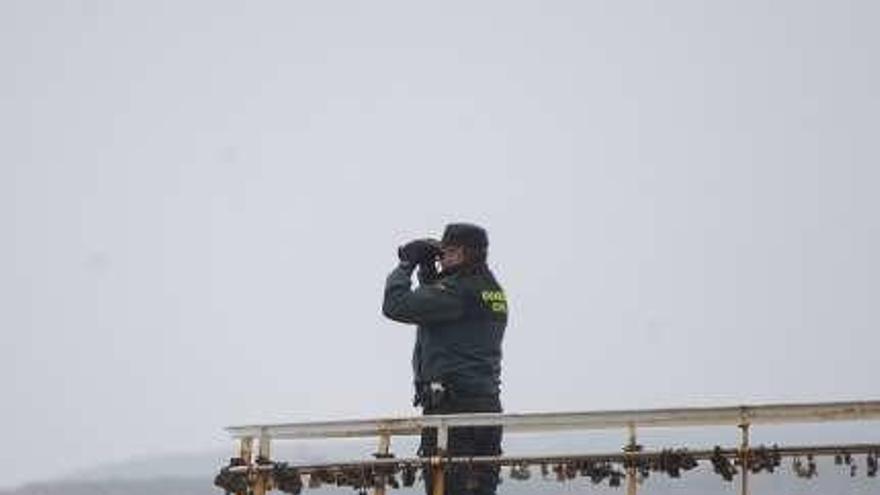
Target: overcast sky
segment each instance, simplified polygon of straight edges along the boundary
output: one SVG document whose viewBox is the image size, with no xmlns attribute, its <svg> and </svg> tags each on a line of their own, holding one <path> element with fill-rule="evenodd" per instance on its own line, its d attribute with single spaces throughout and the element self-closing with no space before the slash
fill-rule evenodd
<svg viewBox="0 0 880 495">
<path fill-rule="evenodd" d="M 396 246 L 415 236 L 439 235 L 446 221 L 480 222 L 490 231 L 490 263 L 508 292 L 512 313 L 505 344 L 503 400 L 508 411 L 571 410 L 880 398 L 877 371 L 880 276 L 880 169 L 880 3 L 873 1 L 536 1 L 532 2 L 52 1 L 7 0 L 0 3 L 0 179 L 0 484 L 11 485 L 134 456 L 227 447 L 224 424 L 410 414 L 412 328 L 385 320 L 379 312 L 385 274 L 396 264 Z"/>
</svg>

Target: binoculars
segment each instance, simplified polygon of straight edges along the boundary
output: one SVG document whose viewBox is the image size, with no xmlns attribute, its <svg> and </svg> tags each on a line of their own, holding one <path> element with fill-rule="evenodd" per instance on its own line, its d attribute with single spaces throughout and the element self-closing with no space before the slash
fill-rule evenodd
<svg viewBox="0 0 880 495">
<path fill-rule="evenodd" d="M 435 239 L 427 238 L 414 240 L 398 248 L 398 254 L 400 261 L 409 262 L 416 264 L 422 264 L 431 263 L 441 256 L 442 252 L 439 241 Z"/>
</svg>

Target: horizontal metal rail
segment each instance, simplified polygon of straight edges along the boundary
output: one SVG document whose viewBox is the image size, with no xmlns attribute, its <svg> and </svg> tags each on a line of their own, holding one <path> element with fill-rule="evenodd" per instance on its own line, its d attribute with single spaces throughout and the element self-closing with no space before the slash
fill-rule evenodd
<svg viewBox="0 0 880 495">
<path fill-rule="evenodd" d="M 588 412 L 510 414 L 481 413 L 415 417 L 298 423 L 262 424 L 226 427 L 231 436 L 238 439 L 253 438 L 280 439 L 375 437 L 381 435 L 417 435 L 425 427 L 447 428 L 461 426 L 503 426 L 506 432 L 530 432 L 628 428 L 762 425 L 874 420 L 880 420 L 880 401 L 855 401 L 849 402 L 748 405 L 725 407 L 703 407 L 668 409 L 628 410 Z"/>
<path fill-rule="evenodd" d="M 486 464 L 505 466 L 552 464 L 583 461 L 596 462 L 624 463 L 642 460 L 652 460 L 664 453 L 644 451 L 628 453 L 620 452 L 582 454 L 552 454 L 528 456 L 482 456 L 460 457 L 449 456 L 441 458 L 444 464 L 465 464 L 469 465 Z M 366 469 L 405 465 L 426 466 L 436 462 L 436 459 L 427 457 L 376 458 L 375 459 L 295 464 L 296 469 L 302 474 L 308 474 L 325 471 L 342 471 L 350 469 Z M 880 453 L 880 443 L 856 443 L 850 444 L 815 445 L 775 447 L 771 451 L 783 457 L 832 456 L 844 453 L 854 455 L 874 453 Z M 743 454 L 741 449 L 708 449 L 686 450 L 687 454 L 695 460 L 708 460 L 717 454 L 734 460 Z M 275 468 L 274 464 L 257 464 L 249 466 L 230 467 L 230 472 L 270 471 Z"/>
</svg>

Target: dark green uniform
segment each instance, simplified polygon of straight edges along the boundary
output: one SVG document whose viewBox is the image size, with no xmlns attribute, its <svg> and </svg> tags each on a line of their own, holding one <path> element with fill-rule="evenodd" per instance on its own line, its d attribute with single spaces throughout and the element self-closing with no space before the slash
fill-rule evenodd
<svg viewBox="0 0 880 495">
<path fill-rule="evenodd" d="M 413 367 L 417 398 L 425 414 L 443 414 L 473 412 L 501 412 L 499 393 L 502 351 L 501 346 L 507 321 L 507 305 L 504 292 L 484 263 L 411 289 L 412 264 L 402 262 L 388 277 L 384 294 L 383 313 L 393 320 L 418 326 L 413 358 Z M 500 454 L 501 427 L 451 428 L 449 435 L 448 454 L 467 456 Z M 447 493 L 452 495 L 469 494 L 494 494 L 498 478 L 496 468 L 475 468 L 449 473 L 446 481 Z M 436 448 L 436 432 L 426 431 L 422 435 L 421 455 L 432 455 Z M 443 387 L 440 395 L 429 393 L 431 384 Z M 430 494 L 431 486 L 428 482 L 426 488 Z"/>
</svg>

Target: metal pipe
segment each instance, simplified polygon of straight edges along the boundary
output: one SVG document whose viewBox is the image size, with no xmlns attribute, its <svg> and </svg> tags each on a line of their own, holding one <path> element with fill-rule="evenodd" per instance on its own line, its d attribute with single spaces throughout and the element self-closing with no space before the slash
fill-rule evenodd
<svg viewBox="0 0 880 495">
<path fill-rule="evenodd" d="M 630 424 L 640 428 L 651 427 L 735 426 L 745 421 L 752 425 L 867 420 L 880 420 L 880 400 L 879 401 L 758 405 L 748 406 L 608 411 L 588 412 L 512 414 L 481 413 L 340 421 L 233 426 L 226 429 L 233 438 L 260 436 L 261 431 L 276 439 L 368 437 L 376 436 L 383 432 L 393 435 L 417 435 L 425 427 L 490 426 L 504 426 L 506 433 L 628 428 Z"/>
<path fill-rule="evenodd" d="M 741 471 L 741 495 L 749 495 L 749 490 L 748 486 L 749 482 L 750 460 L 749 433 L 749 424 L 745 422 L 739 425 L 741 432 L 740 459 L 742 468 Z"/>
<path fill-rule="evenodd" d="M 380 434 L 379 443 L 376 455 L 377 458 L 387 458 L 390 450 L 390 435 L 386 433 Z M 383 485 L 375 487 L 373 491 L 374 495 L 385 495 L 386 492 L 384 483 Z"/>
<path fill-rule="evenodd" d="M 446 422 L 441 419 L 440 423 L 437 428 L 437 456 L 431 459 L 432 469 L 432 480 L 433 486 L 432 495 L 444 495 L 445 489 L 445 473 L 443 456 L 447 453 L 448 449 L 449 430 Z"/>
<path fill-rule="evenodd" d="M 432 475 L 432 480 L 433 486 L 432 495 L 444 495 L 445 489 L 445 472 L 442 458 L 438 457 L 431 458 L 432 468 L 431 467 Z"/>
<path fill-rule="evenodd" d="M 253 449 L 253 437 L 244 437 L 239 439 L 238 452 L 238 457 L 248 464 L 253 461 L 252 457 Z"/>
<path fill-rule="evenodd" d="M 261 461 L 271 459 L 271 439 L 264 430 L 259 436 L 258 447 L 258 459 Z M 257 478 L 254 484 L 253 495 L 265 495 L 271 488 L 271 477 L 262 473 Z"/>
<path fill-rule="evenodd" d="M 239 448 L 238 457 L 243 460 L 246 464 L 250 465 L 253 461 L 253 437 L 244 437 L 239 440 Z M 239 492 L 235 495 L 249 495 L 248 493 Z"/>
<path fill-rule="evenodd" d="M 640 460 L 649 460 L 663 454 L 659 451 L 643 451 L 634 453 L 619 452 L 584 454 L 557 454 L 533 456 L 489 456 L 428 458 L 418 457 L 357 460 L 321 463 L 303 464 L 292 463 L 287 466 L 297 469 L 303 474 L 320 471 L 357 468 L 385 467 L 406 464 L 417 466 L 428 466 L 438 463 L 442 459 L 442 464 L 488 464 L 502 466 L 537 464 L 554 464 L 574 461 L 624 463 L 629 459 Z M 844 452 L 854 455 L 880 452 L 880 443 L 856 443 L 854 444 L 837 444 L 779 447 L 773 450 L 783 457 L 790 457 L 811 455 L 818 456 L 832 456 Z M 713 449 L 700 449 L 686 451 L 694 460 L 710 460 L 717 452 Z M 233 472 L 273 470 L 273 465 L 230 466 L 229 471 Z M 718 453 L 727 458 L 734 459 L 740 458 L 743 449 L 737 448 L 721 449 Z"/>
<path fill-rule="evenodd" d="M 635 465 L 630 465 L 627 469 L 627 495 L 637 495 L 637 488 L 636 469 Z M 625 450 L 629 454 L 632 459 L 631 455 L 638 452 L 638 445 L 636 441 L 636 428 L 634 424 L 630 424 L 628 428 L 629 434 L 629 441 Z"/>
</svg>

